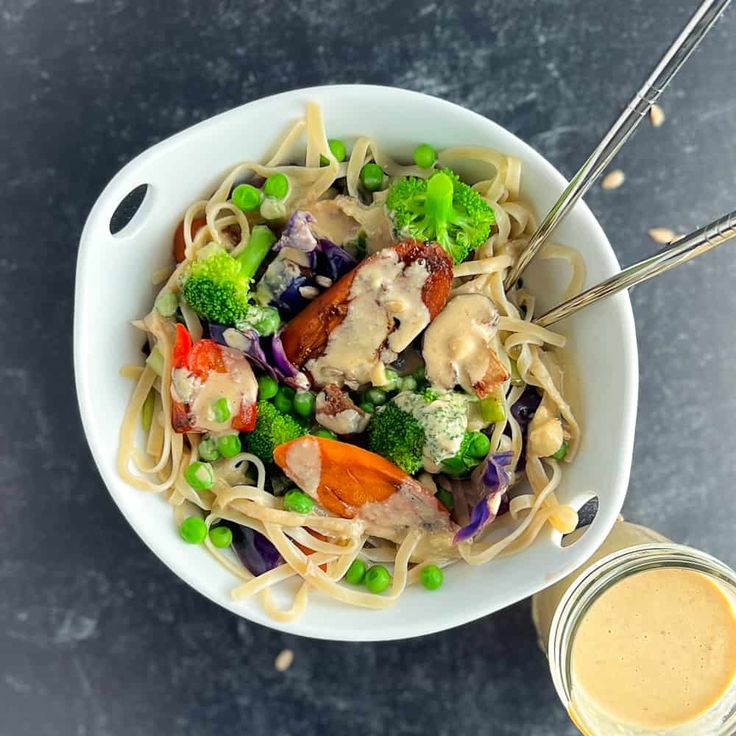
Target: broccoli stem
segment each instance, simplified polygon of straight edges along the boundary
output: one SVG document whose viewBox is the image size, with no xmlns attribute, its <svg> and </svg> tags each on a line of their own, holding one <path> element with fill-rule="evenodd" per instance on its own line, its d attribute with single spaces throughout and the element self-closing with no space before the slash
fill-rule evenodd
<svg viewBox="0 0 736 736">
<path fill-rule="evenodd" d="M 249 242 L 244 249 L 237 257 L 237 259 L 241 266 L 241 272 L 244 277 L 249 280 L 253 278 L 261 264 L 268 254 L 276 240 L 274 233 L 266 225 L 258 225 L 253 228 Z"/>
<path fill-rule="evenodd" d="M 453 212 L 453 195 L 454 189 L 452 179 L 446 174 L 442 172 L 437 172 L 427 180 L 425 211 L 427 216 L 435 225 L 437 240 L 441 243 L 445 242 L 447 234 L 447 227 Z"/>
</svg>

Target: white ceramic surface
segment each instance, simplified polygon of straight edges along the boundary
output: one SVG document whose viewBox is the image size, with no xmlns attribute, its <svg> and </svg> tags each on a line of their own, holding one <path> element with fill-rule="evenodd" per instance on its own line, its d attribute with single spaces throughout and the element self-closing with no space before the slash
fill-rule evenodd
<svg viewBox="0 0 736 736">
<path fill-rule="evenodd" d="M 410 91 L 372 86 L 331 86 L 293 91 L 252 102 L 191 127 L 139 155 L 115 176 L 95 203 L 83 231 L 78 258 L 74 334 L 76 384 L 83 423 L 92 452 L 108 490 L 130 524 L 150 548 L 177 575 L 213 601 L 243 617 L 268 626 L 311 637 L 342 640 L 384 640 L 410 637 L 447 629 L 477 619 L 524 598 L 563 577 L 583 562 L 603 540 L 622 507 L 629 478 L 636 416 L 638 371 L 635 331 L 629 297 L 624 293 L 584 311 L 560 326 L 570 339 L 568 348 L 580 379 L 580 418 L 584 437 L 578 458 L 565 471 L 559 495 L 562 501 L 579 504 L 592 492 L 599 494 L 600 510 L 590 530 L 576 544 L 562 549 L 553 533 L 547 529 L 529 550 L 475 569 L 460 563 L 447 570 L 442 590 L 431 594 L 421 588 L 408 589 L 395 606 L 382 612 L 346 607 L 313 592 L 307 613 L 293 624 L 278 624 L 266 616 L 256 600 L 233 603 L 228 596 L 234 580 L 203 549 L 182 543 L 177 534 L 169 507 L 162 499 L 130 488 L 116 475 L 115 458 L 119 427 L 132 385 L 118 374 L 121 365 L 140 361 L 141 336 L 128 323 L 149 311 L 154 293 L 150 278 L 152 271 L 169 263 L 172 233 L 188 204 L 209 194 L 233 164 L 246 159 L 262 159 L 289 124 L 303 114 L 308 100 L 322 105 L 328 134 L 350 143 L 359 133 L 373 136 L 392 154 L 408 158 L 416 142 L 429 141 L 439 147 L 469 143 L 484 144 L 522 159 L 522 193 L 541 217 L 567 182 L 543 157 L 499 125 L 451 103 Z M 555 234 L 555 239 L 580 249 L 587 264 L 587 286 L 620 270 L 607 238 L 587 206 L 580 202 Z M 539 261 L 526 277 L 538 294 L 541 308 L 552 307 L 560 293 L 564 268 Z M 109 219 L 122 198 L 139 184 L 149 184 L 147 196 L 131 223 L 114 237 L 109 232 Z"/>
</svg>

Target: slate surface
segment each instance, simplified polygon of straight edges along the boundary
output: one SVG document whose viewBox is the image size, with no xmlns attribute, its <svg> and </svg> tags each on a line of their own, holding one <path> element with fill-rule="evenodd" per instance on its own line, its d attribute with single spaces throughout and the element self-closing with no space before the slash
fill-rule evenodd
<svg viewBox="0 0 736 736">
<path fill-rule="evenodd" d="M 76 410 L 71 359 L 72 292 L 77 244 L 84 218 L 105 183 L 123 163 L 156 141 L 225 109 L 276 91 L 321 83 L 362 82 L 390 84 L 436 94 L 488 115 L 529 142 L 570 176 L 696 5 L 682 0 L 463 2 L 287 2 L 177 2 L 1 0 L 0 9 L 0 521 L 0 731 L 3 736 L 174 734 L 474 734 L 545 736 L 574 734 L 553 691 L 524 603 L 461 629 L 415 641 L 373 645 L 325 644 L 270 632 L 216 608 L 176 579 L 142 546 L 108 498 L 90 458 Z M 705 549 L 733 565 L 736 398 L 732 389 L 736 351 L 733 330 L 736 266 L 732 249 L 727 247 L 634 292 L 641 361 L 641 400 L 633 474 L 625 514 L 675 539 Z M 655 250 L 645 231 L 657 225 L 685 232 L 733 208 L 736 124 L 733 75 L 736 46 L 736 12 L 732 8 L 665 95 L 666 124 L 658 130 L 645 126 L 616 161 L 628 176 L 623 187 L 610 193 L 596 188 L 587 199 L 626 264 Z M 285 673 L 275 672 L 273 658 L 286 646 L 295 650 L 295 664 Z"/>
</svg>

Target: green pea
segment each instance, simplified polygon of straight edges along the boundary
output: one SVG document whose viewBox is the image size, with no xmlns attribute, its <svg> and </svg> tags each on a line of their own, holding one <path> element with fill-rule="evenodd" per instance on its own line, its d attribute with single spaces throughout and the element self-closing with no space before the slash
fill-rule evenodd
<svg viewBox="0 0 736 736">
<path fill-rule="evenodd" d="M 284 414 L 287 414 L 291 412 L 293 407 L 293 400 L 295 396 L 295 390 L 289 387 L 281 386 L 273 400 L 274 405 L 278 411 Z"/>
<path fill-rule="evenodd" d="M 475 431 L 470 433 L 471 436 L 468 448 L 469 455 L 474 458 L 485 458 L 490 450 L 490 440 L 484 433 Z"/>
<path fill-rule="evenodd" d="M 263 375 L 258 378 L 258 399 L 267 400 L 271 399 L 277 395 L 279 389 L 278 382 L 270 376 L 266 375 Z"/>
<path fill-rule="evenodd" d="M 365 399 L 376 406 L 384 405 L 388 399 L 384 390 L 380 388 L 374 387 L 365 392 Z"/>
<path fill-rule="evenodd" d="M 263 186 L 263 192 L 265 196 L 272 197 L 276 199 L 284 199 L 287 195 L 289 191 L 289 180 L 285 174 L 279 172 L 269 176 Z"/>
<path fill-rule="evenodd" d="M 187 483 L 196 491 L 204 491 L 210 489 L 214 484 L 214 472 L 211 465 L 205 462 L 195 461 L 190 464 L 184 471 L 184 477 Z"/>
<path fill-rule="evenodd" d="M 331 153 L 338 162 L 344 161 L 347 155 L 346 148 L 343 142 L 338 139 L 328 139 L 328 146 Z M 320 155 L 320 166 L 326 166 L 329 164 L 329 160 L 324 155 Z"/>
<path fill-rule="evenodd" d="M 209 538 L 215 548 L 226 548 L 231 545 L 233 537 L 231 529 L 226 526 L 217 526 L 210 529 L 209 534 Z"/>
<path fill-rule="evenodd" d="M 451 511 L 454 507 L 454 498 L 453 494 L 449 491 L 441 488 L 436 492 L 435 496 L 445 508 Z"/>
<path fill-rule="evenodd" d="M 488 397 L 479 401 L 480 407 L 480 412 L 483 420 L 489 424 L 494 424 L 499 423 L 505 420 L 506 414 L 504 404 L 498 399 L 494 397 Z"/>
<path fill-rule="evenodd" d="M 211 437 L 207 437 L 200 442 L 198 446 L 198 453 L 200 458 L 205 461 L 212 462 L 216 460 L 221 456 L 217 448 L 217 441 Z"/>
<path fill-rule="evenodd" d="M 295 413 L 303 417 L 309 417 L 314 415 L 316 399 L 315 394 L 309 391 L 298 391 L 294 397 L 293 402 L 293 409 Z"/>
<path fill-rule="evenodd" d="M 384 177 L 384 172 L 378 164 L 374 163 L 367 163 L 360 169 L 360 179 L 365 189 L 372 192 L 377 191 L 382 188 Z"/>
<path fill-rule="evenodd" d="M 333 432 L 325 428 L 320 428 L 313 432 L 313 436 L 322 438 L 336 440 L 338 436 Z"/>
<path fill-rule="evenodd" d="M 219 437 L 217 441 L 217 449 L 224 458 L 229 458 L 234 456 L 241 452 L 242 445 L 239 435 L 237 434 L 230 434 Z"/>
<path fill-rule="evenodd" d="M 314 503 L 312 498 L 300 490 L 296 489 L 288 490 L 283 499 L 283 506 L 284 510 L 294 512 L 301 514 L 308 514 L 312 510 Z"/>
<path fill-rule="evenodd" d="M 369 402 L 363 402 L 359 404 L 359 408 L 365 412 L 368 413 L 373 413 L 375 410 L 375 406 L 373 403 Z"/>
<path fill-rule="evenodd" d="M 214 402 L 212 406 L 212 415 L 215 422 L 219 424 L 225 423 L 230 419 L 231 415 L 229 404 L 226 398 L 222 397 Z"/>
<path fill-rule="evenodd" d="M 400 385 L 400 391 L 415 391 L 418 385 L 417 381 L 412 375 L 402 377 Z"/>
<path fill-rule="evenodd" d="M 400 380 L 398 373 L 392 369 L 385 369 L 385 375 L 386 383 L 381 387 L 386 391 L 392 391 L 398 388 Z"/>
<path fill-rule="evenodd" d="M 249 184 L 240 184 L 233 191 L 231 197 L 233 204 L 240 209 L 245 212 L 253 211 L 259 207 L 263 198 L 263 192 L 259 189 Z"/>
<path fill-rule="evenodd" d="M 185 519 L 181 524 L 179 528 L 179 532 L 182 539 L 186 542 L 192 544 L 199 544 L 203 542 L 207 535 L 207 528 L 203 519 L 193 516 Z"/>
<path fill-rule="evenodd" d="M 417 382 L 421 382 L 425 380 L 426 374 L 425 366 L 422 365 L 416 368 L 412 374 Z"/>
<path fill-rule="evenodd" d="M 355 585 L 361 584 L 362 583 L 366 573 L 366 565 L 362 560 L 357 559 L 352 562 L 344 576 L 345 581 L 350 584 Z"/>
<path fill-rule="evenodd" d="M 443 580 L 443 571 L 436 565 L 427 565 L 421 570 L 420 577 L 421 583 L 427 590 L 434 591 L 441 587 Z"/>
<path fill-rule="evenodd" d="M 565 458 L 569 448 L 569 444 L 567 441 L 563 441 L 562 445 L 560 447 L 556 452 L 551 455 L 552 458 L 560 461 Z"/>
<path fill-rule="evenodd" d="M 425 143 L 417 146 L 414 151 L 413 156 L 416 165 L 421 168 L 428 169 L 433 167 L 437 158 L 436 150 L 430 145 Z"/>
<path fill-rule="evenodd" d="M 148 432 L 151 428 L 153 420 L 153 415 L 155 403 L 155 393 L 152 389 L 148 394 L 141 408 L 141 423 L 144 431 Z"/>
<path fill-rule="evenodd" d="M 159 293 L 155 301 L 155 307 L 161 316 L 167 317 L 171 317 L 176 313 L 178 306 L 178 298 L 176 294 L 170 291 Z"/>
<path fill-rule="evenodd" d="M 364 583 L 367 589 L 372 593 L 379 594 L 386 590 L 391 583 L 391 576 L 388 570 L 383 565 L 374 565 L 365 572 Z"/>
</svg>

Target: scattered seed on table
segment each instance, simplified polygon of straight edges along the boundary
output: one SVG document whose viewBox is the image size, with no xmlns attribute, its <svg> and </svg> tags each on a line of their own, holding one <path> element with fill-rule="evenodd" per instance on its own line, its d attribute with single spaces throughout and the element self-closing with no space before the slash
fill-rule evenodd
<svg viewBox="0 0 736 736">
<path fill-rule="evenodd" d="M 674 231 L 668 228 L 653 228 L 648 230 L 648 233 L 651 239 L 656 242 L 662 244 L 668 244 L 676 238 Z"/>
<path fill-rule="evenodd" d="M 661 126 L 665 121 L 666 117 L 664 111 L 658 104 L 654 104 L 650 109 L 650 121 L 653 127 L 657 128 Z"/>
<path fill-rule="evenodd" d="M 289 649 L 285 649 L 278 654 L 274 661 L 274 667 L 279 672 L 286 672 L 292 664 L 294 659 L 294 655 L 293 651 Z"/>
<path fill-rule="evenodd" d="M 625 182 L 625 175 L 623 171 L 619 169 L 616 169 L 607 174 L 602 181 L 601 185 L 603 189 L 610 190 L 619 188 Z"/>
</svg>

